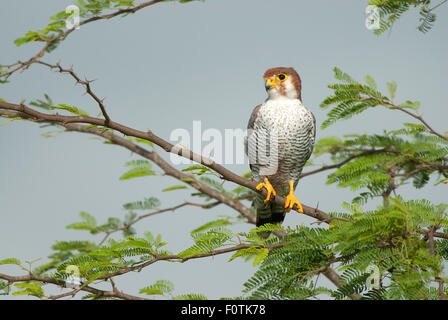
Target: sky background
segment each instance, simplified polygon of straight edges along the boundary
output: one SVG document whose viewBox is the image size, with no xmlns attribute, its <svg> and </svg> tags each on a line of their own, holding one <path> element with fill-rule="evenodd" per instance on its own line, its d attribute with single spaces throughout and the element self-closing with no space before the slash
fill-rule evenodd
<svg viewBox="0 0 448 320">
<path fill-rule="evenodd" d="M 131 16 L 87 24 L 71 34 L 58 49 L 44 57 L 44 61 L 55 63 L 60 60 L 63 67 L 73 64 L 77 73 L 95 81 L 92 88 L 99 97 L 105 97 L 106 109 L 113 120 L 140 130 L 150 130 L 167 140 L 173 130 L 180 128 L 192 131 L 194 121 L 201 121 L 202 130 L 210 129 L 245 128 L 252 109 L 266 98 L 262 76 L 267 68 L 281 66 L 293 66 L 301 75 L 303 103 L 314 113 L 319 126 L 325 119 L 326 112 L 319 109 L 319 104 L 331 92 L 326 86 L 333 81 L 333 67 L 337 66 L 361 81 L 367 73 L 374 77 L 383 92 L 387 92 L 385 83 L 393 79 L 399 84 L 395 101 L 420 100 L 423 117 L 438 131 L 445 131 L 448 114 L 446 99 L 448 64 L 448 6 L 439 7 L 434 29 L 425 35 L 417 31 L 418 17 L 416 12 L 406 13 L 390 31 L 377 38 L 364 26 L 367 1 L 331 0 L 308 1 L 286 0 L 271 1 L 263 0 L 209 0 L 185 4 L 163 3 L 144 9 Z M 181 183 L 169 177 L 149 177 L 119 182 L 119 178 L 125 171 L 125 162 L 139 158 L 125 149 L 105 144 L 79 133 L 65 133 L 53 138 L 43 138 L 41 134 L 52 129 L 42 129 L 33 123 L 15 121 L 0 128 L 0 259 L 15 257 L 23 261 L 41 258 L 45 263 L 55 240 L 91 240 L 98 243 L 103 235 L 91 236 L 88 232 L 68 230 L 64 226 L 79 220 L 78 213 L 83 210 L 95 216 L 101 225 L 111 216 L 123 218 L 125 214 L 122 204 L 152 196 L 158 197 L 162 202 L 161 208 L 171 207 L 189 199 L 189 191 L 160 192 L 164 188 Z M 170 279 L 175 285 L 175 294 L 202 293 L 209 298 L 232 297 L 241 295 L 242 285 L 256 270 L 251 264 L 236 260 L 228 263 L 230 255 L 194 260 L 182 264 L 159 262 L 137 273 L 116 278 L 117 287 L 135 296 L 139 289 L 161 279 Z M 0 64 L 8 64 L 31 57 L 41 48 L 39 43 L 16 47 L 13 41 L 30 30 L 37 30 L 47 25 L 50 16 L 64 9 L 73 2 L 58 0 L 13 0 L 0 4 Z M 97 115 L 98 107 L 70 77 L 53 72 L 40 65 L 33 65 L 30 69 L 12 76 L 9 84 L 0 85 L 0 97 L 12 103 L 42 99 L 45 92 L 57 103 L 67 103 Z M 190 245 L 189 231 L 223 214 L 236 215 L 230 208 L 219 206 L 211 210 L 187 208 L 145 219 L 135 226 L 139 235 L 148 230 L 154 234 L 161 233 L 171 251 L 178 252 Z M 402 122 L 412 120 L 401 113 L 387 110 L 370 110 L 350 120 L 317 131 L 317 138 L 350 133 L 371 133 L 398 128 Z M 349 191 L 325 184 L 326 173 L 303 178 L 295 194 L 302 203 L 328 211 L 338 211 L 343 201 L 350 201 L 355 195 Z M 407 185 L 400 191 L 406 198 L 426 198 L 436 203 L 447 202 L 447 184 L 416 191 Z M 293 213 L 286 216 L 285 225 L 310 224 L 313 219 Z M 0 273 L 20 275 L 24 272 L 11 266 L 1 266 Z M 225 165 L 236 173 L 248 172 L 248 164 Z M 252 225 L 238 225 L 233 230 L 248 231 Z M 62 291 L 54 287 L 48 292 L 56 294 Z"/>
</svg>

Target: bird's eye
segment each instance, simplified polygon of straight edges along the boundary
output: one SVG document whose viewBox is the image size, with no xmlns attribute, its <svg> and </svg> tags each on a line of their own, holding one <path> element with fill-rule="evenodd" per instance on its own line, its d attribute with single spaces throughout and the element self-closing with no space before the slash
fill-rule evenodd
<svg viewBox="0 0 448 320">
<path fill-rule="evenodd" d="M 277 80 L 279 81 L 283 81 L 287 79 L 287 75 L 282 73 L 277 75 Z"/>
</svg>

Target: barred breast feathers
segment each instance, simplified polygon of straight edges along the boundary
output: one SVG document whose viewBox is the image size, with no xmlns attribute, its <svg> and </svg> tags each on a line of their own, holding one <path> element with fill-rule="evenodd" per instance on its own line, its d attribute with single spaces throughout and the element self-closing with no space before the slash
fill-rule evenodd
<svg viewBox="0 0 448 320">
<path fill-rule="evenodd" d="M 254 109 L 248 123 L 248 138 L 246 142 L 246 152 L 250 159 L 252 155 L 248 154 L 248 144 L 256 144 L 251 148 L 253 152 L 258 152 L 257 148 L 263 135 L 258 132 L 262 131 L 270 134 L 274 133 L 277 137 L 278 141 L 278 153 L 275 159 L 270 160 L 277 161 L 280 166 L 279 171 L 286 177 L 297 181 L 304 165 L 311 155 L 314 146 L 315 132 L 315 119 L 312 113 L 297 99 L 277 99 L 275 100 L 268 100 Z M 256 160 L 251 166 L 254 174 L 254 178 L 257 178 L 260 165 Z M 251 137 L 251 133 L 256 133 Z"/>
</svg>

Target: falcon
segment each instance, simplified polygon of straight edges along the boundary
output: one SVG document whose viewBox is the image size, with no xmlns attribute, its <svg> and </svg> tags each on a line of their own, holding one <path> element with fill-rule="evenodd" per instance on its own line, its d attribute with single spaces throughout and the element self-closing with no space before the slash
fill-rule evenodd
<svg viewBox="0 0 448 320">
<path fill-rule="evenodd" d="M 264 74 L 265 86 L 268 96 L 264 103 L 255 107 L 250 117 L 247 128 L 247 134 L 245 142 L 245 150 L 248 157 L 253 181 L 258 183 L 257 190 L 266 189 L 267 193 L 265 200 L 259 193 L 253 202 L 256 209 L 256 227 L 269 223 L 281 224 L 285 217 L 285 212 L 288 212 L 296 206 L 298 211 L 303 213 L 302 206 L 295 196 L 294 191 L 298 183 L 300 175 L 305 164 L 312 154 L 315 140 L 316 126 L 314 114 L 302 104 L 301 93 L 301 78 L 293 68 L 278 67 L 269 69 Z M 272 196 L 280 196 L 286 199 L 285 206 L 279 205 L 270 201 Z"/>
</svg>

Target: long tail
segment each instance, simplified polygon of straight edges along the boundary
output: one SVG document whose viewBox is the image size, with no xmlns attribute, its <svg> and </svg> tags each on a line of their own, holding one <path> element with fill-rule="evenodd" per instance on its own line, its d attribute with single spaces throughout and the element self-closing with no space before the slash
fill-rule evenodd
<svg viewBox="0 0 448 320">
<path fill-rule="evenodd" d="M 262 197 L 257 196 L 254 201 L 254 205 L 256 209 L 256 226 L 258 227 L 263 225 L 267 223 L 276 224 L 280 224 L 284 221 L 286 212 L 285 213 L 285 208 L 281 205 L 276 204 L 271 202 L 264 204 Z M 260 232 L 259 235 L 264 238 L 267 238 L 270 234 L 270 232 Z"/>
</svg>

